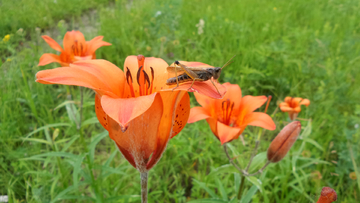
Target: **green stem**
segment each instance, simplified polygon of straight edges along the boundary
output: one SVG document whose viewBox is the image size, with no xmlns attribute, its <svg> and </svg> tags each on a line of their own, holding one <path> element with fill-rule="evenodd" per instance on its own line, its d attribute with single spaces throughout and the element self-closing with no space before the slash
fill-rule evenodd
<svg viewBox="0 0 360 203">
<path fill-rule="evenodd" d="M 81 128 L 82 122 L 83 106 L 83 92 L 84 88 L 83 87 L 79 87 L 80 89 L 80 108 L 79 123 L 77 127 L 79 131 Z"/>
<path fill-rule="evenodd" d="M 142 172 L 140 173 L 141 181 L 141 202 L 143 203 L 147 203 L 148 201 L 147 202 L 148 192 L 147 188 L 148 182 L 148 172 Z"/>
<path fill-rule="evenodd" d="M 244 174 L 241 179 L 241 185 L 240 185 L 237 197 L 238 200 L 241 200 L 242 195 L 244 188 L 245 178 Z"/>
<path fill-rule="evenodd" d="M 59 173 L 61 174 L 63 186 L 65 188 L 69 187 L 68 186 L 67 181 L 64 174 L 65 174 L 63 170 L 63 168 L 61 162 L 60 157 L 57 157 L 57 162 L 59 170 Z"/>
<path fill-rule="evenodd" d="M 88 168 L 91 178 L 92 182 L 92 186 L 94 189 L 95 194 L 100 197 L 101 202 L 103 202 L 103 195 L 101 194 L 100 193 L 98 186 L 95 182 L 95 180 L 93 172 L 93 167 L 92 162 L 90 158 L 90 154 L 88 153 L 87 153 L 86 157 L 87 165 L 88 163 Z M 88 151 L 88 150 L 86 142 L 84 138 L 84 136 L 81 130 L 81 129 L 79 130 L 80 136 L 80 141 L 82 144 L 85 152 L 89 152 Z"/>
</svg>

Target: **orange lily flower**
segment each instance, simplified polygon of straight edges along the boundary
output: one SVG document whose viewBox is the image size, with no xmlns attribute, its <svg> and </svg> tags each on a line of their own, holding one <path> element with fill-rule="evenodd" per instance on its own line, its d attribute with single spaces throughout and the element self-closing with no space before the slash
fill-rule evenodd
<svg viewBox="0 0 360 203">
<path fill-rule="evenodd" d="M 227 88 L 227 92 L 222 99 L 214 99 L 195 93 L 196 101 L 203 107 L 195 107 L 191 109 L 188 123 L 192 123 L 204 119 L 206 119 L 214 135 L 220 140 L 222 144 L 226 143 L 238 138 L 248 125 L 261 127 L 270 130 L 275 130 L 276 126 L 271 117 L 265 113 L 259 112 L 253 112 L 267 101 L 267 96 L 252 96 L 248 95 L 243 97 L 239 86 L 234 84 L 226 83 L 222 85 Z"/>
<path fill-rule="evenodd" d="M 299 97 L 289 97 L 289 96 L 285 98 L 284 102 L 280 103 L 280 107 L 281 111 L 286 112 L 288 112 L 289 116 L 289 117 L 291 120 L 295 120 L 296 119 L 298 114 L 301 110 L 301 105 L 309 106 L 310 104 L 310 100 L 301 98 Z"/>
<path fill-rule="evenodd" d="M 38 66 L 43 66 L 55 62 L 59 63 L 63 66 L 69 66 L 69 64 L 79 60 L 96 59 L 95 51 L 99 48 L 103 46 L 110 46 L 111 44 L 102 40 L 104 36 L 98 36 L 94 38 L 90 41 L 85 41 L 84 35 L 80 31 L 76 31 L 68 31 L 65 35 L 63 40 L 63 44 L 64 48 L 63 48 L 53 39 L 47 35 L 43 35 L 42 38 L 48 43 L 50 47 L 57 51 L 61 52 L 60 55 L 46 53 L 41 56 Z"/>
<path fill-rule="evenodd" d="M 59 84 L 83 86 L 93 89 L 96 93 L 95 100 L 95 110 L 97 117 L 101 124 L 109 133 L 110 138 L 114 140 L 119 149 L 127 160 L 137 169 L 142 173 L 146 172 L 150 169 L 157 163 L 166 147 L 168 141 L 182 130 L 187 122 L 190 111 L 190 104 L 189 97 L 186 91 L 173 91 L 166 86 L 166 82 L 168 75 L 166 69 L 168 65 L 164 60 L 157 58 L 140 56 L 130 56 L 126 58 L 124 66 L 125 73 L 113 64 L 104 60 L 94 60 L 78 61 L 70 65 L 70 67 L 64 67 L 48 70 L 39 71 L 36 75 L 36 81 L 45 84 Z M 200 86 L 195 83 L 193 87 L 194 91 L 205 92 L 209 96 L 220 97 L 211 82 L 203 82 Z M 219 89 L 224 95 L 225 91 L 224 87 Z M 181 85 L 178 89 L 185 89 Z"/>
</svg>

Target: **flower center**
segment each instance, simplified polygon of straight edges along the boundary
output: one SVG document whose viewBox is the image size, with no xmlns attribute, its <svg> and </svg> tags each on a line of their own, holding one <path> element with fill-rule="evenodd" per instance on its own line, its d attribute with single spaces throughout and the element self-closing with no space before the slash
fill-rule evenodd
<svg viewBox="0 0 360 203">
<path fill-rule="evenodd" d="M 84 50 L 84 48 L 83 44 L 78 42 L 78 40 L 75 40 L 73 45 L 72 46 L 72 52 L 74 56 L 82 56 L 82 54 Z"/>
<path fill-rule="evenodd" d="M 234 102 L 231 102 L 228 98 L 227 100 L 222 102 L 222 123 L 223 123 L 230 126 L 232 123 L 231 116 L 233 112 L 234 104 Z"/>
<path fill-rule="evenodd" d="M 144 69 L 144 66 L 145 58 L 142 54 L 137 56 L 138 64 L 139 69 L 138 67 L 137 75 L 136 79 L 139 87 L 139 91 L 134 91 L 133 79 L 132 75 L 128 67 L 126 67 L 126 79 L 129 86 L 132 97 L 142 96 L 147 95 L 153 94 L 154 71 L 155 70 L 151 67 L 150 66 L 151 73 L 151 82 L 149 76 Z"/>
</svg>

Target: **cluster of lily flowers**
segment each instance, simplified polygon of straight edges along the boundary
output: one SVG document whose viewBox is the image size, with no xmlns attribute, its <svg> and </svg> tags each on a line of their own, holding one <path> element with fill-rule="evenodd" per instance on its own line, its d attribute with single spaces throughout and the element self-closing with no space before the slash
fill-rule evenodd
<svg viewBox="0 0 360 203">
<path fill-rule="evenodd" d="M 163 59 L 151 57 L 137 56 L 128 56 L 125 60 L 123 71 L 109 61 L 96 58 L 95 52 L 99 47 L 112 45 L 110 43 L 103 41 L 103 36 L 96 37 L 90 41 L 85 41 L 84 35 L 78 31 L 70 31 L 65 34 L 62 47 L 50 37 L 45 35 L 41 37 L 55 50 L 61 55 L 47 53 L 42 55 L 38 65 L 43 66 L 54 62 L 58 63 L 63 67 L 39 71 L 36 75 L 36 82 L 44 84 L 55 84 L 72 85 L 86 87 L 95 91 L 95 111 L 100 124 L 108 131 L 109 135 L 128 162 L 141 173 L 141 177 L 146 177 L 149 170 L 154 167 L 161 157 L 170 139 L 177 135 L 187 124 L 206 119 L 212 132 L 219 140 L 226 150 L 226 144 L 239 138 L 247 126 L 257 126 L 269 130 L 275 130 L 276 126 L 271 117 L 266 112 L 253 112 L 267 102 L 266 110 L 270 100 L 265 96 L 242 96 L 241 88 L 237 85 L 228 83 L 220 84 L 215 81 L 199 81 L 182 83 L 176 88 L 166 85 L 167 79 L 175 76 L 167 71 L 167 67 L 175 65 L 169 65 Z M 284 112 L 288 112 L 291 123 L 284 127 L 270 145 L 267 154 L 268 163 L 259 172 L 263 170 L 268 164 L 280 161 L 288 152 L 296 140 L 301 130 L 301 125 L 299 121 L 294 121 L 301 110 L 300 105 L 308 106 L 311 102 L 307 99 L 287 97 L 280 105 L 280 109 Z M 191 67 L 213 67 L 200 62 L 179 61 L 185 65 Z M 193 92 L 197 101 L 201 106 L 190 108 L 190 99 L 187 92 Z M 244 176 L 254 175 L 245 170 L 241 169 L 233 163 Z M 232 158 L 227 154 L 231 163 Z"/>
</svg>

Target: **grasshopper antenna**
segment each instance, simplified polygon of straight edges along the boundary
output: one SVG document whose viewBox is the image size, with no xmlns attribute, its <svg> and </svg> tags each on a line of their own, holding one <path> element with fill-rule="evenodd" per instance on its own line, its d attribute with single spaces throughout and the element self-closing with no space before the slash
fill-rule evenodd
<svg viewBox="0 0 360 203">
<path fill-rule="evenodd" d="M 222 69 L 230 64 L 232 59 L 237 55 L 234 55 L 229 61 L 224 64 L 224 66 L 220 69 Z"/>
</svg>

